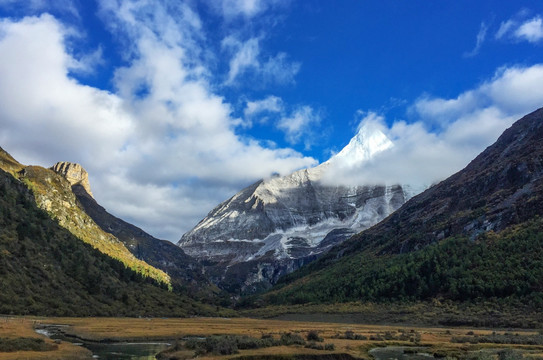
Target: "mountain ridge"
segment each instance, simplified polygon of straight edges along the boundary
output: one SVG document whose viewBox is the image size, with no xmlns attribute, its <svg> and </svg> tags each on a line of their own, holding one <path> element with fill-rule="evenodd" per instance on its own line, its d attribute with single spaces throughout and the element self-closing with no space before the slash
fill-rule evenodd
<svg viewBox="0 0 543 360">
<path fill-rule="evenodd" d="M 355 233 L 376 223 L 391 213 L 413 195 L 409 187 L 397 185 L 365 185 L 353 186 L 331 185 L 322 182 L 323 176 L 337 165 L 345 167 L 362 165 L 378 154 L 392 147 L 392 143 L 380 130 L 376 124 L 368 123 L 361 126 L 358 132 L 344 149 L 326 162 L 313 168 L 299 170 L 285 176 L 277 176 L 252 184 L 217 206 L 191 230 L 183 235 L 178 244 L 186 253 L 199 259 L 207 264 L 206 271 L 219 286 L 234 291 L 253 291 L 262 286 L 266 287 L 274 283 L 281 276 L 315 259 L 334 245 L 343 241 Z"/>
<path fill-rule="evenodd" d="M 365 300 L 380 301 L 384 298 L 421 300 L 433 297 L 441 297 L 462 300 L 488 297 L 529 296 L 532 304 L 539 304 L 543 298 L 543 289 L 536 280 L 543 274 L 543 263 L 538 255 L 543 240 L 540 235 L 543 230 L 543 108 L 524 116 L 503 133 L 496 142 L 481 153 L 462 170 L 414 197 L 383 221 L 336 246 L 316 261 L 282 279 L 277 287 L 259 300 L 273 304 Z"/>
<path fill-rule="evenodd" d="M 37 206 L 35 196 L 25 183 L 0 168 L 0 289 L 0 313 L 10 315 L 67 316 L 174 316 L 215 315 L 222 310 L 214 306 L 205 305 L 187 296 L 168 291 L 166 285 L 131 269 L 121 262 L 99 251 L 75 236 L 51 218 L 49 213 Z"/>
<path fill-rule="evenodd" d="M 170 286 L 171 282 L 169 275 L 159 269 L 152 267 L 144 261 L 136 258 L 116 237 L 103 231 L 81 208 L 68 180 L 62 175 L 56 173 L 55 171 L 38 166 L 26 166 L 19 163 L 8 153 L 3 148 L 0 152 L 0 168 L 8 172 L 31 189 L 37 205 L 42 209 L 48 212 L 52 218 L 82 241 L 89 244 L 101 252 L 118 260 L 135 271 L 151 277 Z"/>
</svg>

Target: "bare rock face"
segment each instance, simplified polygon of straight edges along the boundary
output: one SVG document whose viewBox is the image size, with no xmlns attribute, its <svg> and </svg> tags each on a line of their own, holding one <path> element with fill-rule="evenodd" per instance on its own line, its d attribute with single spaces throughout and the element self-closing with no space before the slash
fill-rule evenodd
<svg viewBox="0 0 543 360">
<path fill-rule="evenodd" d="M 86 170 L 80 165 L 76 163 L 66 162 L 57 162 L 51 169 L 57 173 L 63 176 L 68 180 L 71 185 L 81 185 L 86 191 L 89 195 L 93 196 L 88 179 L 88 174 Z"/>
</svg>

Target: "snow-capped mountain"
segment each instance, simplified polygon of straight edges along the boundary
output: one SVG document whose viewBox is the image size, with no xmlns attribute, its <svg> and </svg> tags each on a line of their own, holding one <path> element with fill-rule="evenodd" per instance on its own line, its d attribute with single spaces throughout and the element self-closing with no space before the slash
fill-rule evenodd
<svg viewBox="0 0 543 360">
<path fill-rule="evenodd" d="M 183 235 L 178 244 L 188 254 L 208 263 L 208 272 L 216 283 L 230 290 L 245 290 L 258 283 L 265 286 L 274 283 L 280 276 L 292 271 L 354 234 L 375 224 L 397 209 L 414 194 L 405 186 L 365 185 L 353 186 L 331 185 L 322 181 L 323 176 L 337 165 L 344 167 L 358 166 L 372 159 L 375 155 L 392 147 L 393 143 L 377 128 L 369 124 L 361 127 L 356 135 L 344 149 L 322 164 L 316 167 L 297 171 L 287 176 L 272 178 L 260 181 L 244 189 L 212 210 L 195 228 Z"/>
<path fill-rule="evenodd" d="M 316 168 L 323 167 L 323 165 L 332 163 L 347 167 L 358 166 L 371 159 L 376 155 L 392 147 L 394 145 L 383 132 L 378 129 L 374 123 L 367 123 L 362 125 L 358 132 L 343 149 L 329 160 Z"/>
</svg>

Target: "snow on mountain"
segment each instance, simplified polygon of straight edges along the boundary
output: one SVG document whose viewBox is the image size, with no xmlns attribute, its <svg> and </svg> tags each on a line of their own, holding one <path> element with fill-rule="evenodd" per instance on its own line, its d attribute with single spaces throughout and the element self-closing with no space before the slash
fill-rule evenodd
<svg viewBox="0 0 543 360">
<path fill-rule="evenodd" d="M 360 128 L 358 132 L 342 150 L 322 165 L 329 163 L 340 164 L 347 167 L 358 166 L 374 157 L 375 155 L 392 147 L 394 145 L 383 132 L 379 130 L 378 126 L 372 123 L 364 123 Z"/>
<path fill-rule="evenodd" d="M 409 187 L 397 185 L 391 186 L 360 185 L 356 186 L 336 186 L 322 183 L 321 179 L 338 164 L 343 167 L 356 166 L 372 159 L 375 155 L 392 147 L 393 143 L 375 125 L 367 124 L 360 128 L 357 134 L 344 149 L 322 164 L 313 168 L 300 170 L 286 176 L 270 178 L 256 183 L 244 189 L 212 210 L 195 228 L 183 235 L 178 244 L 189 255 L 212 263 L 210 272 L 216 275 L 215 282 L 224 286 L 239 286 L 243 291 L 255 283 L 273 284 L 283 274 L 293 270 L 356 233 L 374 225 L 394 211 L 415 194 Z M 240 283 L 232 285 L 234 275 Z"/>
</svg>

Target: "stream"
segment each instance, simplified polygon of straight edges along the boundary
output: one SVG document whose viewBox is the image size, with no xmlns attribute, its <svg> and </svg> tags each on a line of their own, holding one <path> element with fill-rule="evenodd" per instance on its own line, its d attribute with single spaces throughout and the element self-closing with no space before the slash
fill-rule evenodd
<svg viewBox="0 0 543 360">
<path fill-rule="evenodd" d="M 63 330 L 67 328 L 67 325 L 43 325 L 35 331 L 52 339 L 65 341 L 77 345 L 82 346 L 88 349 L 92 352 L 94 358 L 99 359 L 112 360 L 119 359 L 142 360 L 154 360 L 156 355 L 167 348 L 171 344 L 164 342 L 90 342 L 75 338 L 66 336 Z"/>
</svg>

